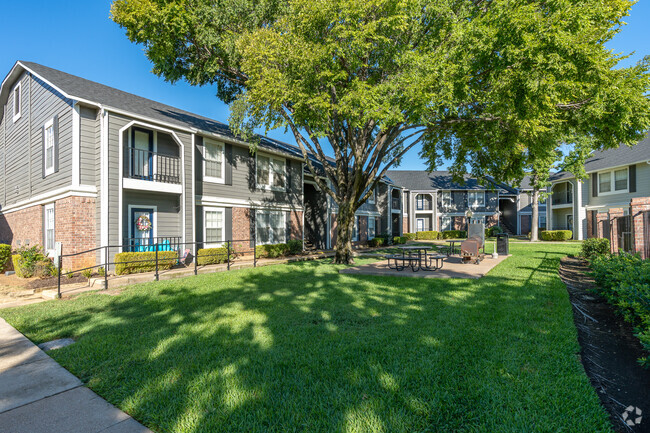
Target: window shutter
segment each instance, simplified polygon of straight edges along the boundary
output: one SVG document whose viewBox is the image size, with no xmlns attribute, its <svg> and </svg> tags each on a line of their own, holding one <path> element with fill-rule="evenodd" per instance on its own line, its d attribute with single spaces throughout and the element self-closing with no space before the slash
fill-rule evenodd
<svg viewBox="0 0 650 433">
<path fill-rule="evenodd" d="M 46 160 L 45 141 L 45 126 L 41 127 L 41 141 L 42 161 L 42 178 L 45 178 L 46 166 Z"/>
<path fill-rule="evenodd" d="M 597 197 L 598 195 L 598 178 L 597 173 L 593 173 L 592 176 L 591 180 L 592 182 L 592 197 Z"/>
<path fill-rule="evenodd" d="M 59 172 L 59 122 L 58 115 L 56 115 L 53 120 L 54 147 L 54 172 Z"/>
<path fill-rule="evenodd" d="M 250 218 L 249 216 L 250 222 L 250 247 L 254 247 L 256 243 L 255 240 L 256 222 L 255 213 L 255 209 L 251 208 L 249 210 L 250 214 Z"/>
<path fill-rule="evenodd" d="M 286 189 L 287 191 L 291 191 L 292 187 L 291 178 L 292 180 L 291 174 L 292 170 L 291 169 L 291 161 L 287 158 L 285 168 L 286 166 Z"/>
<path fill-rule="evenodd" d="M 289 241 L 291 238 L 291 212 L 286 210 L 285 215 L 285 221 L 286 233 L 285 242 Z"/>
<path fill-rule="evenodd" d="M 232 241 L 232 208 L 225 208 L 224 219 L 224 239 Z"/>
<path fill-rule="evenodd" d="M 636 192 L 636 165 L 630 165 L 629 168 L 629 180 L 628 178 L 629 186 L 629 192 L 632 193 Z"/>
<path fill-rule="evenodd" d="M 233 155 L 232 148 L 232 144 L 226 143 L 224 148 L 225 178 L 225 185 L 232 185 L 232 161 Z"/>
<path fill-rule="evenodd" d="M 194 150 L 195 154 L 195 160 L 196 180 L 203 180 L 203 138 L 200 136 L 196 136 L 195 146 L 196 146 Z"/>
</svg>

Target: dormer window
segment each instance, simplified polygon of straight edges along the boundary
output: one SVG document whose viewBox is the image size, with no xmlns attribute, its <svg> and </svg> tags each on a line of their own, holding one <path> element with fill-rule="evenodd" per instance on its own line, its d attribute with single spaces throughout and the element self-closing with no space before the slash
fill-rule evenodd
<svg viewBox="0 0 650 433">
<path fill-rule="evenodd" d="M 21 116 L 21 108 L 22 110 L 21 101 L 21 83 L 19 83 L 15 88 L 13 94 L 13 122 L 16 122 Z"/>
</svg>

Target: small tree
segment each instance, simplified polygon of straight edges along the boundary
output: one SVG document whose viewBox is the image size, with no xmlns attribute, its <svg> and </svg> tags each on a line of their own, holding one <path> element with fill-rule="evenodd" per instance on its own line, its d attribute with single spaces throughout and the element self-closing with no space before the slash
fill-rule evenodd
<svg viewBox="0 0 650 433">
<path fill-rule="evenodd" d="M 355 214 L 390 167 L 396 165 L 410 148 L 423 142 L 423 154 L 433 167 L 442 155 L 455 158 L 455 172 L 463 171 L 468 161 L 475 172 L 499 173 L 499 177 L 521 177 L 528 155 L 546 154 L 550 141 L 536 141 L 537 136 L 550 129 L 594 133 L 607 130 L 610 140 L 602 140 L 604 146 L 638 137 L 638 129 L 647 127 L 646 69 L 611 70 L 618 60 L 603 45 L 614 34 L 633 2 L 627 0 L 567 2 L 479 0 L 262 0 L 114 0 L 111 15 L 132 41 L 143 44 L 156 73 L 173 82 L 182 78 L 195 85 L 217 84 L 217 97 L 231 104 L 231 126 L 240 135 L 248 138 L 257 127 L 267 131 L 282 126 L 292 132 L 312 173 L 318 173 L 308 154 L 312 154 L 323 166 L 324 175 L 315 181 L 338 204 L 336 263 L 352 263 L 351 242 Z M 329 162 L 322 141 L 332 148 L 335 164 Z M 595 128 L 586 127 L 593 118 L 601 119 Z"/>
</svg>

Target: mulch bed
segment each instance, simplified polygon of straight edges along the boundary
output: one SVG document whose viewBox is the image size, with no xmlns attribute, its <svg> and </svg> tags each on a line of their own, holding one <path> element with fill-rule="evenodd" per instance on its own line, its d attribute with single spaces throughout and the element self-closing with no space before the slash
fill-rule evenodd
<svg viewBox="0 0 650 433">
<path fill-rule="evenodd" d="M 46 288 L 57 287 L 58 280 L 58 276 L 54 276 L 50 277 L 42 278 L 31 281 L 25 285 L 30 289 L 37 289 Z M 61 277 L 61 285 L 73 284 L 87 282 L 88 280 L 87 278 L 81 275 L 76 275 L 71 278 L 64 276 Z"/>
<path fill-rule="evenodd" d="M 604 299 L 590 291 L 595 285 L 594 280 L 585 273 L 590 272 L 586 262 L 578 258 L 567 257 L 561 260 L 560 276 L 566 285 L 573 308 L 574 320 L 578 333 L 578 340 L 581 347 L 580 357 L 586 372 L 600 399 L 610 416 L 615 432 L 650 432 L 650 370 L 642 368 L 637 361 L 645 353 L 630 324 L 626 323 Z M 623 414 L 630 405 L 642 410 L 643 417 L 641 424 L 630 427 L 623 421 Z M 637 418 L 635 414 L 628 416 L 628 420 Z"/>
</svg>

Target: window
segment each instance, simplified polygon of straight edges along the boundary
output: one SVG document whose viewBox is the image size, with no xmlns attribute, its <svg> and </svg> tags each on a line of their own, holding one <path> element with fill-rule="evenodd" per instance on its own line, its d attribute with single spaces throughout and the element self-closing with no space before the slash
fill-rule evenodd
<svg viewBox="0 0 650 433">
<path fill-rule="evenodd" d="M 425 231 L 425 222 L 423 218 L 418 218 L 416 221 L 416 232 Z"/>
<path fill-rule="evenodd" d="M 286 238 L 285 213 L 281 211 L 257 211 L 255 216 L 256 222 L 257 244 L 271 244 L 284 243 Z"/>
<path fill-rule="evenodd" d="M 447 230 L 451 230 L 451 218 L 449 217 L 442 217 L 441 220 L 441 230 L 443 231 Z"/>
<path fill-rule="evenodd" d="M 205 181 L 223 183 L 224 181 L 224 144 L 222 143 L 204 139 L 203 177 Z"/>
<path fill-rule="evenodd" d="M 417 210 L 424 210 L 425 206 L 424 196 L 423 194 L 419 194 L 416 198 L 416 204 Z"/>
<path fill-rule="evenodd" d="M 45 249 L 48 251 L 53 251 L 55 248 L 55 226 L 54 203 L 44 206 L 44 238 Z"/>
<path fill-rule="evenodd" d="M 53 118 L 44 125 L 44 147 L 43 154 L 44 158 L 45 176 L 54 173 L 55 169 L 55 146 L 54 127 L 54 123 Z"/>
<path fill-rule="evenodd" d="M 205 243 L 210 246 L 220 246 L 222 242 L 223 244 L 225 231 L 224 229 L 225 217 L 225 213 L 223 208 L 214 208 L 206 207 L 204 210 L 204 235 Z"/>
<path fill-rule="evenodd" d="M 278 158 L 262 155 L 257 155 L 257 168 L 256 172 L 257 176 L 257 186 L 263 189 L 282 190 L 286 190 L 286 160 Z"/>
<path fill-rule="evenodd" d="M 605 194 L 619 192 L 628 192 L 628 168 L 626 168 L 605 172 L 598 173 L 598 180 L 599 194 Z"/>
<path fill-rule="evenodd" d="M 470 219 L 470 223 L 477 224 L 485 224 L 485 216 L 476 216 L 478 217 L 473 217 Z"/>
<path fill-rule="evenodd" d="M 353 230 L 352 239 L 354 241 L 358 241 L 359 239 L 359 217 L 355 215 L 354 220 Z"/>
<path fill-rule="evenodd" d="M 368 240 L 372 240 L 375 236 L 376 228 L 376 221 L 375 217 L 369 217 L 368 220 Z"/>
<path fill-rule="evenodd" d="M 21 116 L 21 83 L 20 83 L 15 87 L 13 95 L 13 120 L 14 122 L 18 120 Z"/>
<path fill-rule="evenodd" d="M 538 219 L 538 226 L 539 228 L 546 229 L 546 215 L 544 214 L 539 214 Z"/>
<path fill-rule="evenodd" d="M 446 191 L 442 193 L 442 203 L 443 207 L 451 207 L 451 201 L 452 203 L 451 196 L 451 192 L 447 191 Z"/>
<path fill-rule="evenodd" d="M 368 203 L 373 204 L 376 202 L 376 191 L 373 187 L 372 193 L 368 199 Z"/>
<path fill-rule="evenodd" d="M 485 195 L 484 191 L 469 191 L 468 196 L 468 206 L 471 208 L 481 207 L 485 205 Z"/>
</svg>

